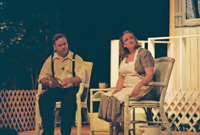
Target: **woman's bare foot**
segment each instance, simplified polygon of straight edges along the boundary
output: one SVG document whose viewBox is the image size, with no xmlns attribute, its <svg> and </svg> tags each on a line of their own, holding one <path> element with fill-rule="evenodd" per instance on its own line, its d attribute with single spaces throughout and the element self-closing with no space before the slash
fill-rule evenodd
<svg viewBox="0 0 200 135">
<path fill-rule="evenodd" d="M 120 122 L 117 122 L 113 121 L 113 125 L 115 126 L 115 134 L 113 135 L 119 135 L 117 134 L 121 131 L 121 127 L 119 123 Z"/>
</svg>

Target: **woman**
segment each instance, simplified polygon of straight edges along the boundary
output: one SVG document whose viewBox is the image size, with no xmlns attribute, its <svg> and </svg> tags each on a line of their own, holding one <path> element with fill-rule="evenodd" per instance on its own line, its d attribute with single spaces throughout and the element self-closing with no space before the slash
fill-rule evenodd
<svg viewBox="0 0 200 135">
<path fill-rule="evenodd" d="M 129 93 L 131 93 L 132 97 L 134 100 L 138 100 L 142 98 L 148 97 L 148 99 L 153 99 L 153 93 L 149 93 L 152 89 L 152 87 L 147 86 L 143 86 L 153 80 L 154 64 L 154 59 L 149 51 L 140 47 L 142 46 L 138 44 L 138 41 L 132 31 L 126 30 L 121 35 L 119 39 L 120 51 L 121 61 L 119 73 L 119 77 L 116 85 L 116 89 L 108 92 L 102 95 L 99 108 L 98 116 L 99 118 L 104 120 L 110 122 L 112 121 L 115 127 L 116 132 L 114 134 L 119 135 L 123 134 L 124 127 L 123 112 L 123 104 L 125 100 L 125 95 Z M 121 127 L 120 125 L 119 121 L 120 123 L 121 121 Z"/>
</svg>

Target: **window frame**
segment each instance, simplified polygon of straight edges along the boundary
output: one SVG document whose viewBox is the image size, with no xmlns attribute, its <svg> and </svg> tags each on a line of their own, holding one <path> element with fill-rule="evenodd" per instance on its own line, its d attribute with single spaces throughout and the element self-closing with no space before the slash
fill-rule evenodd
<svg viewBox="0 0 200 135">
<path fill-rule="evenodd" d="M 175 27 L 189 27 L 196 26 L 200 26 L 200 18 L 192 19 L 186 19 L 186 0 L 175 0 L 175 7 L 174 11 L 175 15 Z"/>
</svg>

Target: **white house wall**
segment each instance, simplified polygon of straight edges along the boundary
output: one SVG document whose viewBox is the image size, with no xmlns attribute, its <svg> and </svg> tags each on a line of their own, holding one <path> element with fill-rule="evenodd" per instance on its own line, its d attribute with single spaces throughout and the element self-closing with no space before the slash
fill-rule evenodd
<svg viewBox="0 0 200 135">
<path fill-rule="evenodd" d="M 172 43 L 173 41 L 172 50 L 172 57 L 174 57 L 176 61 L 174 67 L 172 76 L 173 78 L 173 88 L 177 89 L 181 87 L 181 84 L 180 79 L 181 81 L 180 74 L 180 68 L 185 68 L 186 72 L 186 78 L 184 82 L 187 88 L 192 89 L 197 88 L 195 89 L 200 89 L 200 37 L 188 37 L 190 38 L 185 38 L 185 52 L 184 56 L 185 62 L 186 63 L 185 67 L 180 67 L 180 49 L 179 42 L 181 42 L 177 39 L 171 39 Z M 200 35 L 200 26 L 188 27 L 181 27 L 175 28 L 174 10 L 175 0 L 170 0 L 170 29 L 169 31 L 170 35 L 168 36 L 181 36 L 196 35 Z"/>
</svg>

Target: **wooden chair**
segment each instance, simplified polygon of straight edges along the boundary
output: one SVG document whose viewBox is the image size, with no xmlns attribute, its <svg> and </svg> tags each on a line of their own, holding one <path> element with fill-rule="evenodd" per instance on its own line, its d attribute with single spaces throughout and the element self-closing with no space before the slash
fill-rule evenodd
<svg viewBox="0 0 200 135">
<path fill-rule="evenodd" d="M 175 59 L 168 57 L 162 57 L 155 60 L 154 77 L 154 81 L 156 82 L 151 82 L 146 85 L 149 86 L 154 86 L 154 87 L 158 94 L 158 101 L 149 100 L 133 101 L 131 100 L 130 95 L 127 94 L 125 98 L 124 117 L 124 135 L 128 135 L 129 131 L 129 125 L 132 124 L 133 124 L 133 130 L 135 135 L 135 123 L 158 123 L 163 124 L 164 128 L 165 126 L 169 135 L 173 135 L 172 134 L 168 120 L 165 114 L 164 107 L 164 101 L 168 85 L 174 62 L 175 62 Z M 151 121 L 136 121 L 134 120 L 135 114 L 134 108 L 157 108 L 159 109 L 162 121 L 157 122 Z M 133 109 L 133 119 L 132 121 L 129 117 L 129 107 L 132 107 Z"/>
<path fill-rule="evenodd" d="M 93 63 L 91 62 L 84 62 L 86 80 L 85 83 L 80 83 L 79 90 L 77 94 L 76 93 L 77 101 L 76 99 L 77 105 L 76 117 L 77 131 L 77 135 L 81 135 L 82 128 L 82 124 L 81 109 L 83 109 L 83 112 L 85 116 L 88 123 L 90 122 L 90 119 L 87 106 L 87 101 L 89 88 L 90 84 L 90 80 L 92 69 Z M 36 95 L 36 107 L 35 128 L 35 135 L 40 135 L 40 127 L 42 123 L 42 120 L 40 114 L 39 107 L 39 103 L 38 103 L 40 95 L 42 94 L 42 85 L 40 82 L 38 85 L 38 93 Z M 61 102 L 56 102 L 56 104 L 55 108 L 61 108 Z"/>
</svg>

